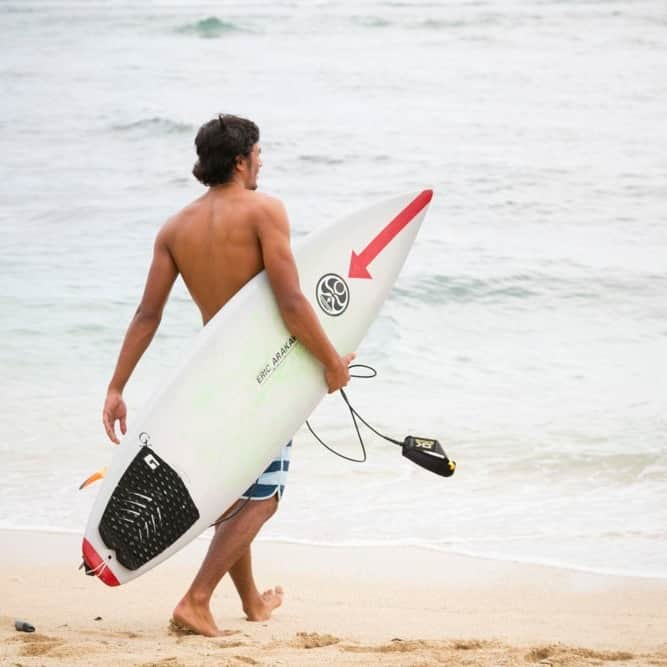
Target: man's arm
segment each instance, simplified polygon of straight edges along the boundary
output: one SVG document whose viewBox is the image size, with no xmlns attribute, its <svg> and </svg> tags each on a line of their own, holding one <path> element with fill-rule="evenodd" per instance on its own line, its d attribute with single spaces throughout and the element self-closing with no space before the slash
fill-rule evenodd
<svg viewBox="0 0 667 667">
<path fill-rule="evenodd" d="M 109 385 L 103 412 L 103 421 L 108 437 L 115 443 L 119 442 L 115 429 L 115 422 L 119 421 L 122 434 L 126 433 L 126 407 L 121 395 L 127 382 L 138 362 L 150 343 L 159 325 L 164 307 L 171 289 L 178 275 L 178 270 L 169 251 L 165 238 L 168 229 L 164 226 L 156 238 L 152 263 L 148 275 L 142 299 L 129 326 L 122 345 L 114 373 Z"/>
<path fill-rule="evenodd" d="M 258 224 L 258 234 L 265 268 L 281 315 L 289 331 L 324 365 L 326 382 L 330 393 L 346 385 L 349 380 L 348 364 L 355 357 L 354 352 L 341 357 L 336 350 L 324 331 L 315 312 L 301 290 L 296 266 L 290 246 L 289 224 L 286 212 L 281 202 L 274 199 L 267 199 L 265 212 Z"/>
</svg>

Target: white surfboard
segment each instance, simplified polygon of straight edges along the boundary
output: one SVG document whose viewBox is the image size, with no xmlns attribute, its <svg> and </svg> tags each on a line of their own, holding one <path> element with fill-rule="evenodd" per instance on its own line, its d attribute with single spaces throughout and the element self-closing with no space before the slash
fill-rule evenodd
<svg viewBox="0 0 667 667">
<path fill-rule="evenodd" d="M 83 555 L 87 568 L 112 587 L 130 581 L 162 562 L 209 527 L 254 481 L 314 410 L 327 391 L 321 364 L 288 332 L 278 310 L 265 272 L 261 272 L 244 286 L 195 337 L 191 350 L 168 382 L 157 391 L 114 452 L 112 460 L 91 511 L 83 541 Z M 394 198 L 348 216 L 309 235 L 294 250 L 302 291 L 311 302 L 329 338 L 340 354 L 355 351 L 379 310 L 405 261 L 432 197 L 431 189 Z"/>
</svg>

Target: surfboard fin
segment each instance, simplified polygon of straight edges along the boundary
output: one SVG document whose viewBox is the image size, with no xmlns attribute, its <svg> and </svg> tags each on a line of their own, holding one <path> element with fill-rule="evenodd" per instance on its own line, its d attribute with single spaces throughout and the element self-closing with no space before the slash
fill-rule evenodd
<svg viewBox="0 0 667 667">
<path fill-rule="evenodd" d="M 104 478 L 107 472 L 107 467 L 105 466 L 91 475 L 80 485 L 79 490 L 81 490 L 101 479 Z"/>
</svg>

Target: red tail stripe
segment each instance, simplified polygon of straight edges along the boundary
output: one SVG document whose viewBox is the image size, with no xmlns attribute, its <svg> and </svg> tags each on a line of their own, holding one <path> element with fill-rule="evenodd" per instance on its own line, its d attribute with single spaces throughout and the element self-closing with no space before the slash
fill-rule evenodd
<svg viewBox="0 0 667 667">
<path fill-rule="evenodd" d="M 88 568 L 95 571 L 97 577 L 104 583 L 109 586 L 118 586 L 120 583 L 108 566 L 104 563 L 103 559 L 99 556 L 88 540 L 84 538 L 82 545 L 83 558 Z"/>
</svg>

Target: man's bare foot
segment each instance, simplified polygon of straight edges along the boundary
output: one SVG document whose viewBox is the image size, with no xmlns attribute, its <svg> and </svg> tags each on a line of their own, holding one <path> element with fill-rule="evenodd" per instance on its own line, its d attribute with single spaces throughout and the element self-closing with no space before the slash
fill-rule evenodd
<svg viewBox="0 0 667 667">
<path fill-rule="evenodd" d="M 244 610 L 247 616 L 247 620 L 252 621 L 265 621 L 269 619 L 273 610 L 277 608 L 282 604 L 284 592 L 281 586 L 276 586 L 275 589 L 270 589 L 261 594 L 257 598 L 252 604 L 244 605 Z"/>
<path fill-rule="evenodd" d="M 172 617 L 174 629 L 186 632 L 212 637 L 221 636 L 222 633 L 218 629 L 207 605 L 198 605 L 190 601 L 186 596 L 179 603 L 174 610 Z"/>
</svg>

